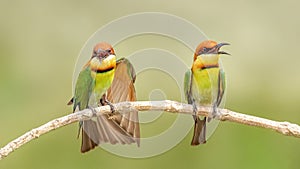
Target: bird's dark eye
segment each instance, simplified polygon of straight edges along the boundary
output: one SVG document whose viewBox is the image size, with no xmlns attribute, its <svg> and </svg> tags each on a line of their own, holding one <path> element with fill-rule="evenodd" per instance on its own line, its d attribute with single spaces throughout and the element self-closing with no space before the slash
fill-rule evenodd
<svg viewBox="0 0 300 169">
<path fill-rule="evenodd" d="M 203 52 L 207 52 L 207 48 L 205 46 L 203 49 Z"/>
<path fill-rule="evenodd" d="M 95 50 L 92 55 L 92 57 L 94 57 L 98 54 L 97 53 Z"/>
<path fill-rule="evenodd" d="M 111 53 L 111 49 L 109 49 L 105 51 L 109 52 L 107 53 Z"/>
</svg>

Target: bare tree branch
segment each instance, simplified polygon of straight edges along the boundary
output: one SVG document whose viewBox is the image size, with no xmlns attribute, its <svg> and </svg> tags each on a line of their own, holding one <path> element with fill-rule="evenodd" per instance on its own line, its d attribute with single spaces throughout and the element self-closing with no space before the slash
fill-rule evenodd
<svg viewBox="0 0 300 169">
<path fill-rule="evenodd" d="M 0 149 L 0 160 L 7 156 L 12 152 L 20 147 L 26 143 L 40 136 L 53 130 L 81 120 L 87 120 L 99 115 L 104 114 L 111 114 L 110 106 L 103 106 L 94 109 L 93 111 L 91 109 L 87 109 L 74 113 L 55 119 L 37 128 L 33 129 L 7 144 L 7 145 Z M 239 113 L 226 109 L 218 109 L 218 113 L 219 112 L 215 118 L 222 121 L 229 121 L 247 125 L 254 126 L 271 129 L 280 133 L 284 135 L 297 137 L 300 138 L 300 125 L 294 124 L 287 122 L 280 122 L 274 121 L 267 119 Z M 168 100 L 163 101 L 147 101 L 127 102 L 123 102 L 114 104 L 116 112 L 125 113 L 131 110 L 136 109 L 140 111 L 154 110 L 155 111 L 164 111 L 172 113 L 179 113 L 191 115 L 193 114 L 193 110 L 192 105 L 177 102 Z M 208 116 L 211 111 L 211 107 L 198 107 L 198 115 Z M 97 112 L 95 115 L 93 112 Z"/>
</svg>

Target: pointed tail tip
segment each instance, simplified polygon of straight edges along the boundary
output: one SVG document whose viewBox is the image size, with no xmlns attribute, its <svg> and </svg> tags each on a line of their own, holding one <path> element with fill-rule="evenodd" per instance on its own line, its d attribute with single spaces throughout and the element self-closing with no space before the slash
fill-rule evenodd
<svg viewBox="0 0 300 169">
<path fill-rule="evenodd" d="M 82 132 L 82 137 L 81 150 L 80 148 L 81 153 L 85 153 L 89 151 L 94 149 L 94 148 L 99 145 L 93 141 L 87 134 L 84 130 L 85 129 L 81 128 Z"/>
<path fill-rule="evenodd" d="M 89 151 L 94 149 L 97 145 L 92 145 L 90 146 L 81 146 L 81 151 L 80 149 L 81 153 L 84 153 L 89 152 Z"/>
<path fill-rule="evenodd" d="M 192 146 L 196 146 L 201 144 L 205 144 L 206 142 L 206 116 L 202 121 L 198 116 L 195 120 L 194 128 L 194 132 L 191 144 Z"/>
<path fill-rule="evenodd" d="M 197 143 L 193 142 L 192 141 L 191 146 L 198 146 L 200 143 L 199 142 Z"/>
<path fill-rule="evenodd" d="M 201 142 L 193 140 L 191 143 L 191 146 L 197 146 L 202 144 L 206 144 L 206 140 L 201 141 Z"/>
</svg>

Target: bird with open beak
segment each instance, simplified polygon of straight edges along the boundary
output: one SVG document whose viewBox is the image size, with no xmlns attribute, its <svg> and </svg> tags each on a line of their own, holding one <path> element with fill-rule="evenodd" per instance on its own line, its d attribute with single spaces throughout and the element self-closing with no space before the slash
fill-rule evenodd
<svg viewBox="0 0 300 169">
<path fill-rule="evenodd" d="M 219 63 L 219 59 L 221 54 L 229 54 L 223 51 L 220 51 L 220 48 L 225 45 L 230 45 L 227 43 L 218 43 L 214 41 L 210 40 L 206 40 L 198 45 L 195 51 L 194 56 L 194 60 L 191 69 L 186 72 L 184 82 L 184 89 L 186 98 L 189 104 L 192 104 L 194 113 L 193 117 L 195 122 L 194 127 L 194 132 L 192 141 L 190 145 L 197 145 L 206 143 L 206 127 L 207 117 L 203 117 L 197 116 L 197 106 L 213 106 L 213 111 L 211 116 L 213 117 L 216 112 L 216 109 L 221 103 L 225 88 L 225 73 L 220 67 Z"/>
</svg>

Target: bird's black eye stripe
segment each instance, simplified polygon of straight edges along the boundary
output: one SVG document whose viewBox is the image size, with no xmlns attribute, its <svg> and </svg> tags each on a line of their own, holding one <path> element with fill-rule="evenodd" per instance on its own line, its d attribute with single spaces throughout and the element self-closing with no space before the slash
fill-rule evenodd
<svg viewBox="0 0 300 169">
<path fill-rule="evenodd" d="M 92 55 L 92 57 L 96 57 L 97 53 L 95 50 Z"/>
</svg>

